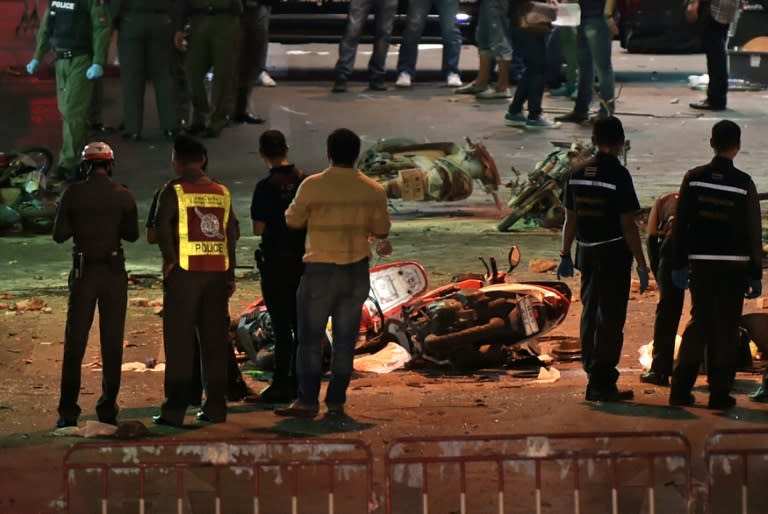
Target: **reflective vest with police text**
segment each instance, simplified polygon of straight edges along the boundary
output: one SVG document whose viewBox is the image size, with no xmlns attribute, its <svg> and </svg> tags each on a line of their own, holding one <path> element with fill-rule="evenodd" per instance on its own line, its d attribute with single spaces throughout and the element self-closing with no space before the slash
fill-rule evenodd
<svg viewBox="0 0 768 514">
<path fill-rule="evenodd" d="M 226 230 L 229 219 L 231 200 L 230 194 L 227 188 L 218 183 L 202 184 L 193 184 L 181 182 L 174 185 L 178 201 L 179 265 L 186 271 L 225 271 L 229 268 L 228 245 Z"/>
</svg>

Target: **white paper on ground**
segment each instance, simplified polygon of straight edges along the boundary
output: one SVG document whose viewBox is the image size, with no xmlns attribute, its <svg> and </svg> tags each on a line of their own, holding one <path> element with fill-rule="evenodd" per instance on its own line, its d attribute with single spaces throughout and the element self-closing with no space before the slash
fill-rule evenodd
<svg viewBox="0 0 768 514">
<path fill-rule="evenodd" d="M 356 371 L 384 374 L 402 368 L 411 360 L 411 356 L 408 351 L 397 343 L 390 342 L 381 350 L 373 354 L 363 355 L 355 358 L 353 366 Z"/>
</svg>

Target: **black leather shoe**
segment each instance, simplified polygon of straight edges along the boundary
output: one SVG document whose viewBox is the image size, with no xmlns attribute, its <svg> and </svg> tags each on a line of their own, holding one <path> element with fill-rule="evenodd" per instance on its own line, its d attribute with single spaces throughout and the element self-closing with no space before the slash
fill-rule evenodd
<svg viewBox="0 0 768 514">
<path fill-rule="evenodd" d="M 690 103 L 688 107 L 699 110 L 717 111 L 721 111 L 726 110 L 726 105 L 721 106 L 712 104 L 707 100 L 703 100 L 703 101 L 695 103 Z"/>
<path fill-rule="evenodd" d="M 644 383 L 657 385 L 660 386 L 670 386 L 670 379 L 669 375 L 668 375 L 651 370 L 640 375 L 640 381 Z"/>
<path fill-rule="evenodd" d="M 224 418 L 215 418 L 211 417 L 204 412 L 200 411 L 195 415 L 197 422 L 212 423 L 222 423 L 227 420 Z"/>
<path fill-rule="evenodd" d="M 602 390 L 588 387 L 585 396 L 586 401 L 599 402 L 619 402 L 631 400 L 634 398 L 634 393 L 630 390 L 619 390 L 615 387 Z"/>
<path fill-rule="evenodd" d="M 750 400 L 757 402 L 764 403 L 768 403 L 768 386 L 764 384 L 759 387 L 755 392 L 749 395 Z"/>
<path fill-rule="evenodd" d="M 348 91 L 347 90 L 347 80 L 344 78 L 338 78 L 334 83 L 332 88 L 332 92 L 336 93 L 340 93 Z"/>
<path fill-rule="evenodd" d="M 560 122 L 572 123 L 579 124 L 587 124 L 589 121 L 588 117 L 577 113 L 572 111 L 570 113 L 560 116 L 555 117 L 555 121 Z"/>
<path fill-rule="evenodd" d="M 168 420 L 160 415 L 156 415 L 151 417 L 154 424 L 164 426 L 169 426 L 179 428 L 183 427 L 183 423 L 175 423 Z"/>
<path fill-rule="evenodd" d="M 122 139 L 126 140 L 127 141 L 139 141 L 141 140 L 141 136 L 137 133 L 132 133 L 126 132 L 121 135 Z"/>
<path fill-rule="evenodd" d="M 694 394 L 688 393 L 684 395 L 682 394 L 670 394 L 668 402 L 670 406 L 690 406 L 695 404 L 695 399 Z"/>
<path fill-rule="evenodd" d="M 102 423 L 111 425 L 115 426 L 119 425 L 116 417 L 111 417 L 113 418 L 103 418 L 99 419 L 99 422 Z"/>
<path fill-rule="evenodd" d="M 72 419 L 61 417 L 57 420 L 56 424 L 56 428 L 75 427 L 77 426 L 77 419 Z"/>
<path fill-rule="evenodd" d="M 736 405 L 736 399 L 729 395 L 716 395 L 714 396 L 710 395 L 708 402 L 708 408 L 715 410 L 726 410 L 731 408 Z"/>
<path fill-rule="evenodd" d="M 387 89 L 385 82 L 383 78 L 377 78 L 369 81 L 369 89 L 375 91 L 386 91 Z"/>
<path fill-rule="evenodd" d="M 245 382 L 240 379 L 240 380 L 230 385 L 226 396 L 227 400 L 233 402 L 239 401 L 243 401 L 247 398 L 255 395 L 254 391 L 251 390 Z"/>
<path fill-rule="evenodd" d="M 241 114 L 233 116 L 232 120 L 236 123 L 245 124 L 261 124 L 265 123 L 265 119 L 258 115 L 254 115 L 248 112 Z"/>
</svg>

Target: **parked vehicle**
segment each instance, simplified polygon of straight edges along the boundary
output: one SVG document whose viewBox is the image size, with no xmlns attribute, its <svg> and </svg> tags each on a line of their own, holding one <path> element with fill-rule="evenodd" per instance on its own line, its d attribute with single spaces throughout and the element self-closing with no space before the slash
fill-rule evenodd
<svg viewBox="0 0 768 514">
<path fill-rule="evenodd" d="M 356 353 L 375 352 L 389 342 L 396 342 L 409 351 L 413 360 L 464 369 L 476 368 L 507 361 L 520 351 L 528 356 L 540 354 L 536 339 L 559 325 L 564 319 L 570 306 L 571 292 L 566 283 L 554 281 L 515 282 L 510 273 L 520 261 L 520 250 L 513 246 L 508 256 L 509 268 L 506 272 L 498 271 L 495 259 L 482 260 L 486 268 L 486 273 L 466 273 L 456 277 L 451 283 L 428 292 L 427 275 L 423 267 L 416 261 L 400 261 L 371 267 L 371 293 L 364 305 Z M 257 366 L 268 367 L 274 341 L 269 314 L 262 298 L 258 298 L 240 316 L 237 327 L 237 344 Z M 330 324 L 327 333 L 328 344 L 333 345 Z"/>
</svg>

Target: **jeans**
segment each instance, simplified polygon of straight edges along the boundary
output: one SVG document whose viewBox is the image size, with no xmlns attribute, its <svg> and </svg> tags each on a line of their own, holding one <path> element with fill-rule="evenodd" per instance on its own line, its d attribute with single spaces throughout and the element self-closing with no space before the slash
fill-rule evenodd
<svg viewBox="0 0 768 514">
<path fill-rule="evenodd" d="M 610 390 L 615 387 L 619 374 L 617 369 L 623 344 L 623 328 L 625 323 L 631 280 L 632 255 L 623 239 L 618 241 L 593 247 L 578 246 L 577 266 L 581 273 L 581 299 L 583 307 L 580 323 L 580 337 L 582 349 L 582 364 L 589 377 L 589 386 L 597 390 Z"/>
<path fill-rule="evenodd" d="M 509 114 L 517 114 L 522 112 L 523 106 L 527 101 L 529 119 L 538 119 L 542 113 L 542 99 L 545 85 L 546 59 L 546 43 L 547 35 L 518 29 L 514 34 L 514 44 L 521 54 L 526 67 L 516 89 L 514 97 L 508 108 Z"/>
<path fill-rule="evenodd" d="M 587 117 L 592 99 L 595 73 L 597 76 L 601 101 L 599 115 L 613 115 L 615 105 L 614 94 L 614 76 L 611 59 L 612 35 L 605 19 L 601 17 L 597 18 L 583 18 L 578 29 L 578 68 L 579 72 L 578 89 L 578 95 L 574 109 L 574 113 Z"/>
<path fill-rule="evenodd" d="M 498 60 L 511 61 L 513 52 L 509 40 L 509 3 L 504 0 L 483 0 L 480 4 L 475 37 L 479 54 L 490 53 Z"/>
<path fill-rule="evenodd" d="M 725 108 L 727 104 L 728 74 L 726 47 L 726 43 L 729 25 L 717 22 L 708 11 L 701 21 L 701 38 L 706 58 L 709 81 L 707 92 L 707 101 L 716 108 Z"/>
<path fill-rule="evenodd" d="M 328 405 L 343 405 L 346 400 L 346 391 L 351 378 L 355 346 L 359 332 L 362 305 L 370 292 L 368 258 L 355 263 L 346 265 L 319 263 L 307 263 L 297 293 L 298 315 L 298 340 L 297 359 L 298 401 L 306 406 L 318 406 L 322 367 L 322 344 L 329 315 L 332 320 L 332 331 L 333 335 L 331 365 L 331 377 L 325 400 Z"/>
<path fill-rule="evenodd" d="M 418 56 L 418 44 L 423 32 L 427 16 L 430 10 L 431 4 L 435 5 L 439 18 L 443 45 L 442 64 L 442 70 L 444 74 L 453 73 L 459 73 L 458 65 L 462 42 L 460 32 L 456 22 L 459 4 L 458 0 L 410 0 L 407 17 L 407 24 L 403 34 L 398 58 L 397 71 L 408 73 L 411 77 L 415 77 L 415 69 Z"/>
<path fill-rule="evenodd" d="M 347 25 L 345 34 L 339 46 L 339 57 L 335 67 L 335 73 L 338 78 L 348 79 L 352 74 L 354 69 L 354 63 L 358 45 L 367 16 L 371 10 L 375 10 L 375 37 L 373 45 L 373 52 L 369 61 L 368 70 L 371 79 L 383 79 L 386 71 L 386 58 L 391 36 L 397 5 L 397 0 L 351 0 L 349 8 Z"/>
</svg>

